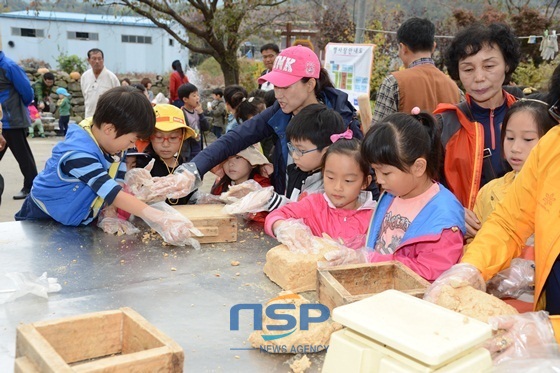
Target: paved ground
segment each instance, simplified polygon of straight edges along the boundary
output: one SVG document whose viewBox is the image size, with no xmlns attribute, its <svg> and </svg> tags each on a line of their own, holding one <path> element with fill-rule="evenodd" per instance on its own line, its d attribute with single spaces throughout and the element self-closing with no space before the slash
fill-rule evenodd
<svg viewBox="0 0 560 373">
<path fill-rule="evenodd" d="M 23 178 L 18 165 L 9 149 L 0 162 L 0 173 L 3 177 L 5 181 L 5 188 L 2 197 L 2 203 L 0 207 L 0 222 L 13 221 L 14 214 L 19 210 L 22 204 L 23 200 L 13 200 L 12 196 L 18 193 L 23 185 Z M 39 172 L 43 169 L 46 161 L 51 155 L 52 149 L 57 142 L 61 141 L 62 137 L 48 137 L 46 138 L 38 138 L 28 139 L 34 155 L 37 166 Z M 202 191 L 208 191 L 214 180 L 213 175 L 209 173 L 205 177 Z"/>
</svg>

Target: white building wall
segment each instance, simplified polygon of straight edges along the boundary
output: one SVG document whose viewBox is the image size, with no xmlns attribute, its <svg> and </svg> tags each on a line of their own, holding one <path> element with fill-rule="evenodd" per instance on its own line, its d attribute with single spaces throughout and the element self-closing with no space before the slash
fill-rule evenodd
<svg viewBox="0 0 560 373">
<path fill-rule="evenodd" d="M 169 42 L 170 36 L 163 30 L 156 27 L 108 24 L 101 24 L 85 22 L 63 21 L 53 21 L 37 19 L 8 18 L 9 12 L 0 17 L 1 47 L 5 54 L 16 61 L 31 58 L 47 61 L 53 69 L 58 67 L 56 60 L 59 55 L 63 53 L 77 55 L 81 58 L 86 58 L 88 49 L 97 48 L 103 50 L 105 57 L 105 66 L 110 70 L 117 73 L 140 72 L 162 74 L 168 73 L 171 69 L 172 60 L 180 59 L 184 65 L 188 59 L 188 50 L 180 46 L 175 40 L 172 47 Z M 44 37 L 29 37 L 12 35 L 12 27 L 44 30 Z M 67 31 L 97 33 L 100 40 L 84 40 L 68 39 Z M 121 39 L 123 35 L 151 36 L 152 44 L 130 43 L 123 43 Z"/>
</svg>

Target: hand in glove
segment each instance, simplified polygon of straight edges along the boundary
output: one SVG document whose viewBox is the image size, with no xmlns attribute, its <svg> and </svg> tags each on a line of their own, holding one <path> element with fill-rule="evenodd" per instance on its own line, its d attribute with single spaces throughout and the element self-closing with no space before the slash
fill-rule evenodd
<svg viewBox="0 0 560 373">
<path fill-rule="evenodd" d="M 535 265 L 533 261 L 519 258 L 516 258 L 511 261 L 510 267 L 500 272 L 487 282 L 487 289 L 489 293 L 499 298 L 504 298 L 509 297 L 516 298 L 525 292 L 529 291 L 533 288 L 534 284 Z"/>
<path fill-rule="evenodd" d="M 306 225 L 305 225 L 301 219 L 288 219 L 278 223 L 278 224 L 274 229 L 274 233 L 278 241 L 287 246 L 290 251 L 296 253 L 302 253 L 304 254 L 311 253 L 315 254 L 319 252 L 321 245 L 317 239 L 312 233 L 310 228 Z"/>
<path fill-rule="evenodd" d="M 321 262 L 321 267 L 329 267 L 350 264 L 368 263 L 368 255 L 370 251 L 365 247 L 358 249 L 352 249 L 344 246 L 340 246 L 340 249 L 336 250 L 330 251 L 324 255 L 327 262 Z"/>
<path fill-rule="evenodd" d="M 494 365 L 515 359 L 533 359 L 537 358 L 546 359 L 560 358 L 560 354 L 552 326 L 547 312 L 543 311 L 513 315 L 509 315 L 490 317 L 488 321 L 494 330 L 497 331 L 496 336 L 490 339 L 486 342 L 484 347 L 488 349 L 492 355 Z"/>
<path fill-rule="evenodd" d="M 268 211 L 268 205 L 271 199 L 274 192 L 273 187 L 265 187 L 249 193 L 246 196 L 231 204 L 224 206 L 223 211 L 227 214 L 237 214 L 254 213 L 264 211 Z"/>
<path fill-rule="evenodd" d="M 196 250 L 200 249 L 200 243 L 191 236 L 204 236 L 198 229 L 194 227 L 193 223 L 188 219 L 164 202 L 160 202 L 145 208 L 142 212 L 143 218 L 149 226 L 161 235 L 165 242 L 174 245 L 179 246 L 192 245 Z"/>
<path fill-rule="evenodd" d="M 120 218 L 116 209 L 111 206 L 108 206 L 101 211 L 98 218 L 97 226 L 102 229 L 105 233 L 112 234 L 117 234 L 118 237 L 124 234 L 129 235 L 135 234 L 141 231 L 127 220 Z"/>
<path fill-rule="evenodd" d="M 222 193 L 219 199 L 225 203 L 231 203 L 235 202 L 249 194 L 251 192 L 262 189 L 262 187 L 259 183 L 252 179 L 246 181 L 237 185 L 230 186 L 227 192 Z"/>
<path fill-rule="evenodd" d="M 486 291 L 486 284 L 479 270 L 471 264 L 466 263 L 454 264 L 450 269 L 449 269 L 441 274 L 428 288 L 424 296 L 424 299 L 433 303 L 437 303 L 441 290 L 444 285 L 449 285 L 454 288 L 458 288 L 464 286 L 471 286 L 476 289 L 483 291 Z"/>
<path fill-rule="evenodd" d="M 179 165 L 174 171 L 173 175 L 182 175 L 186 177 L 186 180 L 189 180 L 189 185 L 190 189 L 186 191 L 186 195 L 199 188 L 202 183 L 202 179 L 200 174 L 197 168 L 195 163 L 190 162 Z"/>
</svg>

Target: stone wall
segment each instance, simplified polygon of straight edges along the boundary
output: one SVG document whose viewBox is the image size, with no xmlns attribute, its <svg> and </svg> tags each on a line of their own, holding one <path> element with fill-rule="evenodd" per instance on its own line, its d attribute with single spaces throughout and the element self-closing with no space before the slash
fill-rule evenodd
<svg viewBox="0 0 560 373">
<path fill-rule="evenodd" d="M 58 95 L 55 93 L 57 88 L 61 87 L 66 88 L 71 95 L 70 99 L 71 105 L 71 115 L 70 119 L 78 123 L 83 119 L 85 111 L 84 100 L 79 80 L 72 79 L 69 74 L 63 71 L 56 71 L 52 70 L 50 71 L 55 77 L 55 82 L 52 90 L 51 99 L 55 104 L 58 99 Z M 152 79 L 153 83 L 152 90 L 154 97 L 157 93 L 162 92 L 167 95 L 168 91 L 168 80 L 164 81 L 163 77 L 158 77 L 159 79 L 155 81 Z M 32 85 L 36 82 L 42 80 L 42 75 L 34 69 L 24 68 L 25 71 Z M 132 80 L 132 83 L 139 83 L 139 81 Z M 54 104 L 51 110 L 54 110 L 56 106 Z"/>
</svg>

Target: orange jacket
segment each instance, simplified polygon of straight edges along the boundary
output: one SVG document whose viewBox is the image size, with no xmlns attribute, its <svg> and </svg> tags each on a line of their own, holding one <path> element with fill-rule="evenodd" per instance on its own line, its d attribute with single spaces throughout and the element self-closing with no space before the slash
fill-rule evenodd
<svg viewBox="0 0 560 373">
<path fill-rule="evenodd" d="M 445 150 L 444 169 L 444 175 L 447 186 L 465 207 L 472 211 L 481 182 L 484 146 L 484 129 L 481 123 L 472 121 L 456 104 L 439 104 L 433 114 L 441 114 L 441 138 Z M 503 90 L 508 108 L 518 99 Z M 458 105 L 470 105 L 470 96 L 466 95 L 467 101 Z"/>
</svg>

